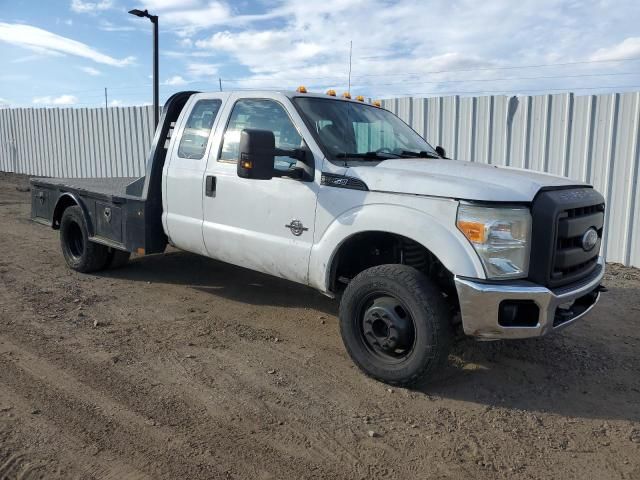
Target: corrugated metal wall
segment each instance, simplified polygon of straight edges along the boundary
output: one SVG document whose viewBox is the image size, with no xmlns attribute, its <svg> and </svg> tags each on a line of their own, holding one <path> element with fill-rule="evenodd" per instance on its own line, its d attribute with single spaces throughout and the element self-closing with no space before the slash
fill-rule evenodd
<svg viewBox="0 0 640 480">
<path fill-rule="evenodd" d="M 591 96 L 558 95 L 522 96 L 407 98 L 384 100 L 383 106 L 397 114 L 434 145 L 442 145 L 452 158 L 545 171 L 592 183 L 607 197 L 607 223 L 605 249 L 607 260 L 640 267 L 640 199 L 638 178 L 640 174 L 640 92 Z M 153 107 L 120 107 L 105 109 L 0 109 L 0 171 L 49 176 L 86 177 L 142 175 L 148 149 L 152 141 Z"/>
<path fill-rule="evenodd" d="M 604 249 L 608 261 L 640 267 L 640 115 L 640 92 L 586 96 L 567 94 L 512 97 L 501 96 L 471 97 L 400 98 L 383 101 L 383 106 L 403 119 L 432 144 L 443 146 L 450 157 L 471 161 L 538 170 L 592 183 L 607 198 L 607 220 Z"/>
<path fill-rule="evenodd" d="M 32 175 L 62 177 L 118 177 L 142 175 L 153 133 L 153 106 L 132 107 L 61 109 L 57 108 L 43 109 L 0 109 L 0 171 L 22 173 Z"/>
</svg>

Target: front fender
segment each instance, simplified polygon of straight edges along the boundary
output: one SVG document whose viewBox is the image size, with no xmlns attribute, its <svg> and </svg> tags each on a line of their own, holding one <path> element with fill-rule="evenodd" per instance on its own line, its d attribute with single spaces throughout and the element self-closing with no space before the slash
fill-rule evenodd
<svg viewBox="0 0 640 480">
<path fill-rule="evenodd" d="M 325 293 L 329 292 L 330 284 L 331 266 L 336 255 L 343 243 L 353 235 L 369 231 L 385 232 L 404 236 L 419 243 L 436 256 L 449 271 L 456 275 L 484 279 L 485 274 L 479 258 L 467 240 L 455 226 L 458 201 L 446 199 L 433 199 L 426 209 L 418 209 L 404 205 L 384 204 L 366 204 L 345 211 L 332 221 L 321 231 L 317 229 L 318 236 L 312 248 L 309 267 L 309 281 L 312 286 Z"/>
</svg>

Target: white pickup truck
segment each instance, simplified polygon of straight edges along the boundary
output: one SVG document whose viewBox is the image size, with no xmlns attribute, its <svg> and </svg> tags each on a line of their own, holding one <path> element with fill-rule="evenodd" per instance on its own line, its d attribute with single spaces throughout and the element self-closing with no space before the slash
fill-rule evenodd
<svg viewBox="0 0 640 480">
<path fill-rule="evenodd" d="M 523 170 L 448 159 L 442 147 L 434 148 L 396 116 L 377 105 L 330 95 L 311 94 L 301 89 L 295 92 L 177 93 L 167 101 L 152 145 L 144 178 L 106 179 L 32 179 L 32 218 L 60 230 L 61 247 L 68 266 L 82 273 L 126 264 L 130 253 L 145 254 L 163 252 L 168 243 L 178 248 L 310 286 L 329 296 L 340 298 L 339 321 L 342 338 L 353 361 L 369 376 L 391 384 L 408 385 L 428 377 L 447 358 L 454 330 L 460 323 L 465 334 L 482 339 L 511 339 L 543 335 L 570 324 L 587 313 L 598 302 L 605 265 L 599 253 L 604 221 L 604 198 L 589 185 L 564 178 Z"/>
</svg>

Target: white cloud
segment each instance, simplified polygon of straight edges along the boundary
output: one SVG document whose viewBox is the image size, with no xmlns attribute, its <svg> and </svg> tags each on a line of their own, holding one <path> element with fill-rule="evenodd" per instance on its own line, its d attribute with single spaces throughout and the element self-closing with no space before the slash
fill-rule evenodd
<svg viewBox="0 0 640 480">
<path fill-rule="evenodd" d="M 184 26 L 196 29 L 219 25 L 223 24 L 231 19 L 232 13 L 226 4 L 217 1 L 213 1 L 204 6 L 192 9 L 182 8 L 178 10 L 173 10 L 170 15 L 163 17 L 163 21 L 171 25 Z"/>
<path fill-rule="evenodd" d="M 179 86 L 184 85 L 188 83 L 182 76 L 177 75 L 167 79 L 163 84 L 165 85 L 172 86 Z"/>
<path fill-rule="evenodd" d="M 87 45 L 81 42 L 73 40 L 33 26 L 20 24 L 12 24 L 0 22 L 0 41 L 26 48 L 40 53 L 55 54 L 67 54 L 87 58 L 96 62 L 112 66 L 122 67 L 133 63 L 136 57 L 127 57 L 123 59 L 118 59 L 102 53 Z"/>
<path fill-rule="evenodd" d="M 95 13 L 109 9 L 113 7 L 113 0 L 102 0 L 95 2 L 87 2 L 80 0 L 72 0 L 70 7 L 74 12 L 79 13 Z"/>
<path fill-rule="evenodd" d="M 187 66 L 187 70 L 190 75 L 196 77 L 201 77 L 212 76 L 216 75 L 218 71 L 218 67 L 216 64 L 202 63 L 189 63 Z"/>
<path fill-rule="evenodd" d="M 640 57 L 640 37 L 630 37 L 611 47 L 601 48 L 591 55 L 590 59 L 596 61 L 621 60 Z"/>
<path fill-rule="evenodd" d="M 33 98 L 32 103 L 36 104 L 49 105 L 72 105 L 78 103 L 78 100 L 76 96 L 68 94 L 64 94 L 57 97 L 47 96 Z"/>
<path fill-rule="evenodd" d="M 102 75 L 102 72 L 92 67 L 80 67 L 80 69 L 89 75 L 94 76 L 98 76 Z"/>
<path fill-rule="evenodd" d="M 188 57 L 201 58 L 211 57 L 215 56 L 215 52 L 209 51 L 187 51 L 165 50 L 161 50 L 160 54 L 164 56 L 175 58 L 184 58 Z"/>
<path fill-rule="evenodd" d="M 239 26 L 258 21 L 282 16 L 284 12 L 277 8 L 272 8 L 266 13 L 247 15 L 239 14 L 229 7 L 229 2 L 217 0 L 143 0 L 141 5 L 152 13 L 160 16 L 163 25 L 167 25 L 184 38 L 188 37 L 204 29 L 224 25 L 226 29 L 232 26 Z"/>
<path fill-rule="evenodd" d="M 638 31 L 632 18 L 640 18 L 640 3 L 635 0 L 617 0 L 614 8 L 608 0 L 521 0 L 515 5 L 512 0 L 494 0 L 480 4 L 475 0 L 433 0 L 426 2 L 411 0 L 325 0 L 318 2 L 301 2 L 297 0 L 273 0 L 268 3 L 269 11 L 255 15 L 233 15 L 223 24 L 225 30 L 194 38 L 195 52 L 229 56 L 229 65 L 241 64 L 249 74 L 221 74 L 228 88 L 293 88 L 302 83 L 317 91 L 329 88 L 346 89 L 349 64 L 349 41 L 353 39 L 352 91 L 373 96 L 397 96 L 411 93 L 431 94 L 486 90 L 525 91 L 529 89 L 564 88 L 612 84 L 628 77 L 611 80 L 606 77 L 576 78 L 576 74 L 618 68 L 607 64 L 580 65 L 563 68 L 524 68 L 528 65 L 580 61 L 590 58 L 616 58 L 640 56 L 638 37 L 632 37 L 605 51 L 602 47 L 620 42 L 620 34 Z M 575 77 L 550 80 L 525 78 L 564 73 Z M 237 29 L 240 24 L 251 24 L 251 28 Z M 520 64 L 523 69 L 510 69 Z"/>
<path fill-rule="evenodd" d="M 111 107 L 122 107 L 137 106 L 152 105 L 152 103 L 147 100 L 134 100 L 132 101 L 130 100 L 114 99 L 109 101 L 108 106 Z M 98 106 L 102 107 L 105 105 L 102 103 Z"/>
<path fill-rule="evenodd" d="M 329 87 L 346 89 L 349 57 L 349 40 L 353 39 L 354 46 L 353 65 L 353 84 L 361 87 L 376 81 L 373 77 L 366 80 L 357 75 L 384 75 L 411 71 L 419 75 L 425 72 L 473 66 L 487 66 L 493 63 L 467 45 L 477 42 L 452 42 L 452 48 L 445 42 L 436 41 L 434 35 L 425 35 L 425 24 L 439 15 L 438 9 L 408 0 L 400 0 L 391 6 L 382 0 L 330 0 L 302 4 L 293 0 L 283 0 L 269 13 L 285 24 L 265 29 L 253 28 L 249 30 L 225 30 L 195 41 L 196 52 L 215 54 L 222 53 L 229 55 L 233 60 L 248 68 L 251 73 L 240 82 L 234 82 L 230 87 L 255 88 L 290 88 L 302 83 L 312 83 L 319 89 Z M 440 5 L 440 10 L 446 10 L 444 5 Z"/>
<path fill-rule="evenodd" d="M 127 32 L 137 30 L 133 26 L 125 25 L 116 25 L 106 20 L 101 20 L 98 28 L 101 30 L 111 32 Z"/>
<path fill-rule="evenodd" d="M 207 40 L 196 41 L 196 46 L 200 48 L 227 52 L 233 54 L 245 65 L 267 64 L 266 58 L 270 64 L 279 64 L 285 62 L 292 64 L 309 59 L 324 51 L 326 47 L 321 44 L 301 39 L 293 39 L 290 31 L 265 30 L 267 31 L 245 31 L 237 33 L 219 32 L 215 34 Z"/>
<path fill-rule="evenodd" d="M 197 0 L 146 0 L 141 3 L 145 6 L 144 7 L 149 9 L 153 14 L 155 10 L 166 10 L 181 9 L 185 9 L 193 7 L 196 7 L 201 3 Z"/>
<path fill-rule="evenodd" d="M 315 92 L 333 88 L 341 92 L 346 90 L 349 64 L 349 41 L 353 40 L 352 91 L 376 98 L 415 94 L 422 95 L 489 91 L 493 93 L 563 88 L 567 89 L 608 85 L 637 85 L 638 77 L 620 75 L 613 77 L 588 75 L 633 72 L 638 62 L 600 62 L 551 67 L 530 68 L 525 66 L 589 60 L 615 60 L 640 57 L 640 37 L 637 32 L 637 20 L 640 16 L 640 0 L 493 0 L 483 3 L 476 0 L 432 0 L 425 2 L 410 0 L 322 0 L 317 2 L 294 0 L 261 0 L 252 2 L 224 0 L 140 0 L 129 6 L 148 9 L 159 16 L 163 33 L 161 55 L 176 66 L 162 76 L 164 81 L 182 81 L 169 77 L 174 74 L 185 82 L 214 81 L 221 75 L 224 88 L 294 88 L 302 83 Z M 85 44 L 30 26 L 0 23 L 0 41 L 27 48 L 41 55 L 74 55 L 108 65 L 121 66 L 132 62 L 131 58 L 112 57 Z M 113 32 L 134 30 L 148 37 L 150 24 L 123 13 L 122 20 L 95 18 L 96 29 Z M 116 6 L 125 10 L 123 1 L 81 0 L 72 3 L 83 13 L 105 11 Z M 573 78 L 535 79 L 526 77 L 560 76 L 564 74 Z M 7 64 L 19 72 L 21 65 Z M 2 95 L 11 96 L 11 91 L 3 90 Z M 58 28 L 70 31 L 61 23 Z"/>
<path fill-rule="evenodd" d="M 28 62 L 41 59 L 42 55 L 40 54 L 32 54 L 34 55 L 29 55 L 17 58 L 13 60 L 11 60 L 11 63 L 18 63 L 16 64 Z"/>
</svg>

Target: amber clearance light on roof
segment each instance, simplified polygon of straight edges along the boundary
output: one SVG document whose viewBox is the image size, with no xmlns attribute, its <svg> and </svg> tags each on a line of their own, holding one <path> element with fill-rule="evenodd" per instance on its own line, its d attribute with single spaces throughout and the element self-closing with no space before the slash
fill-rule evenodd
<svg viewBox="0 0 640 480">
<path fill-rule="evenodd" d="M 307 90 L 305 86 L 300 86 L 295 90 L 299 93 L 307 93 Z"/>
<path fill-rule="evenodd" d="M 328 96 L 332 96 L 335 97 L 336 95 L 336 91 L 334 89 L 330 89 L 329 90 L 328 89 L 326 93 Z"/>
</svg>

